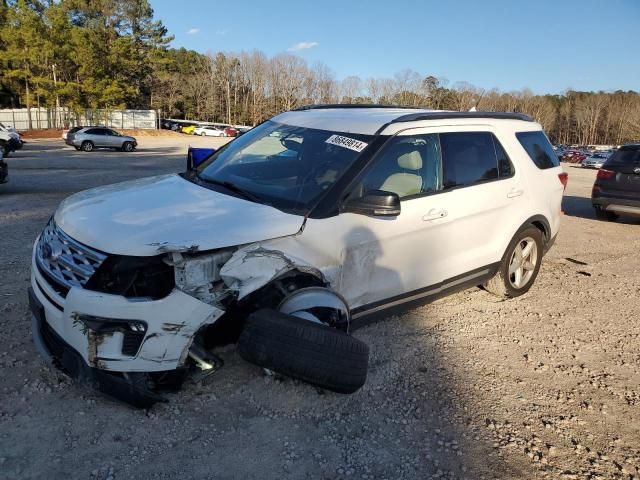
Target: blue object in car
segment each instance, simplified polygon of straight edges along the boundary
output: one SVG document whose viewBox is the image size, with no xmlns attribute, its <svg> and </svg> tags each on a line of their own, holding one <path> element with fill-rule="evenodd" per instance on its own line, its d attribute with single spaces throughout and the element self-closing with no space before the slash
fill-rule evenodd
<svg viewBox="0 0 640 480">
<path fill-rule="evenodd" d="M 206 160 L 214 153 L 215 153 L 216 149 L 212 148 L 205 148 L 189 147 L 187 156 L 187 160 L 188 170 L 195 168 Z"/>
</svg>

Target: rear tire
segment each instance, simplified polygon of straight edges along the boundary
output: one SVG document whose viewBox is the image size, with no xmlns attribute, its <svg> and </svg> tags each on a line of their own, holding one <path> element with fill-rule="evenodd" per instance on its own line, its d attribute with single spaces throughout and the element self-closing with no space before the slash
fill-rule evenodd
<svg viewBox="0 0 640 480">
<path fill-rule="evenodd" d="M 594 206 L 595 210 L 596 218 L 600 220 L 607 221 L 614 221 L 618 219 L 619 215 L 613 212 L 605 210 L 605 209 L 599 206 L 595 207 Z"/>
<path fill-rule="evenodd" d="M 501 261 L 499 269 L 495 276 L 484 284 L 483 288 L 489 292 L 503 298 L 514 298 L 525 294 L 534 283 L 540 268 L 543 254 L 543 239 L 542 232 L 534 226 L 530 226 L 516 234 L 509 245 Z"/>
<path fill-rule="evenodd" d="M 363 386 L 366 381 L 368 366 L 369 348 L 367 344 L 343 332 L 326 326 L 269 309 L 262 309 L 250 315 L 242 332 L 238 344 L 238 351 L 241 357 L 251 363 L 287 376 L 299 379 L 304 381 L 338 393 L 353 393 Z"/>
<path fill-rule="evenodd" d="M 81 150 L 86 152 L 90 152 L 94 150 L 94 146 L 93 142 L 89 141 L 83 141 L 81 145 Z"/>
<path fill-rule="evenodd" d="M 122 151 L 127 152 L 132 152 L 134 148 L 133 144 L 134 143 L 126 141 L 128 142 L 124 142 L 122 146 Z"/>
</svg>

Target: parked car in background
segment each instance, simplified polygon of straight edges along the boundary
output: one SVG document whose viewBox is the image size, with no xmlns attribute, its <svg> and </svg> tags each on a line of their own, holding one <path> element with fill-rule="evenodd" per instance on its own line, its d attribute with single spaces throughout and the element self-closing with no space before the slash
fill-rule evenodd
<svg viewBox="0 0 640 480">
<path fill-rule="evenodd" d="M 237 128 L 238 132 L 238 136 L 242 135 L 246 133 L 251 130 L 252 127 L 241 127 Z"/>
<path fill-rule="evenodd" d="M 195 129 L 198 128 L 198 124 L 182 124 L 181 128 L 180 129 L 181 133 L 190 134 L 194 134 Z"/>
<path fill-rule="evenodd" d="M 7 157 L 11 154 L 9 153 L 19 150 L 23 147 L 23 142 L 20 135 L 16 132 L 6 128 L 0 127 L 0 149 L 2 152 L 3 157 Z"/>
<path fill-rule="evenodd" d="M 595 153 L 586 158 L 580 163 L 583 168 L 591 168 L 600 169 L 607 160 L 607 155 L 599 154 L 600 153 Z"/>
<path fill-rule="evenodd" d="M 133 151 L 137 146 L 137 140 L 133 137 L 123 135 L 111 129 L 104 127 L 84 127 L 73 133 L 68 133 L 65 142 L 69 145 L 74 147 L 78 150 L 89 152 L 97 148 L 109 148 L 121 150 L 127 152 Z"/>
<path fill-rule="evenodd" d="M 640 216 L 640 144 L 629 144 L 621 147 L 612 155 L 606 161 L 598 173 L 592 191 L 592 202 L 597 218 L 610 221 L 616 220 L 620 214 L 626 214 Z"/>
<path fill-rule="evenodd" d="M 74 126 L 76 127 L 72 127 L 67 130 L 63 130 L 62 137 L 62 139 L 66 141 L 67 140 L 67 136 L 71 133 L 75 133 L 79 131 L 84 128 L 88 128 L 90 126 Z"/>
<path fill-rule="evenodd" d="M 229 126 L 228 126 L 224 128 L 224 132 L 225 136 L 230 137 L 234 137 L 238 136 L 238 131 L 235 127 Z"/>
<path fill-rule="evenodd" d="M 580 163 L 588 156 L 584 153 L 576 150 L 569 150 L 564 152 L 562 156 L 561 161 L 571 163 Z"/>
<path fill-rule="evenodd" d="M 205 136 L 221 137 L 226 136 L 224 131 L 222 128 L 214 126 L 200 126 L 195 129 L 193 133 L 194 135 Z"/>
</svg>

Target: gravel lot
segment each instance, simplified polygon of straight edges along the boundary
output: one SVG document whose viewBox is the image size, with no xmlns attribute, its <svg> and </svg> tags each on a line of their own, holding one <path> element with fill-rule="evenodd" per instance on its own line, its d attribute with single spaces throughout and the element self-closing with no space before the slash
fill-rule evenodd
<svg viewBox="0 0 640 480">
<path fill-rule="evenodd" d="M 365 388 L 348 397 L 321 391 L 296 381 L 265 376 L 262 370 L 242 361 L 231 346 L 220 352 L 227 365 L 203 384 L 191 383 L 149 411 L 138 411 L 110 400 L 42 365 L 31 342 L 27 295 L 32 242 L 60 201 L 75 191 L 128 179 L 182 170 L 187 145 L 220 145 L 221 139 L 188 137 L 140 138 L 140 149 L 132 154 L 104 151 L 87 154 L 63 146 L 61 140 L 35 140 L 9 158 L 10 183 L 0 186 L 0 227 L 2 246 L 0 276 L 0 478 L 95 479 L 164 478 L 224 479 L 337 478 L 383 479 L 414 478 L 495 478 L 640 479 L 640 263 L 640 220 L 624 218 L 615 224 L 595 221 L 588 197 L 595 173 L 565 165 L 570 176 L 561 235 L 545 260 L 536 284 L 526 296 L 503 302 L 480 290 L 470 290 L 359 330 L 354 334 L 371 345 L 370 374 Z"/>
</svg>

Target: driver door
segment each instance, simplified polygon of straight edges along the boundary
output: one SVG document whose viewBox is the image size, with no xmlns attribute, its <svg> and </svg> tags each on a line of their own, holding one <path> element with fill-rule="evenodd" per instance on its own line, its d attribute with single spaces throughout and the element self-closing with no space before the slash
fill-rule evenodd
<svg viewBox="0 0 640 480">
<path fill-rule="evenodd" d="M 391 140 L 374 162 L 355 183 L 350 190 L 349 197 L 356 198 L 371 190 L 382 190 L 397 193 L 401 201 L 401 213 L 395 217 L 378 217 L 352 213 L 342 213 L 334 217 L 306 223 L 305 235 L 319 236 L 334 245 L 337 251 L 339 270 L 333 283 L 354 310 L 360 307 L 382 308 L 391 303 L 401 303 L 411 297 L 425 296 L 444 280 L 444 264 L 447 260 L 449 219 L 447 213 L 447 193 L 442 193 L 442 167 L 438 135 L 398 136 Z"/>
</svg>

